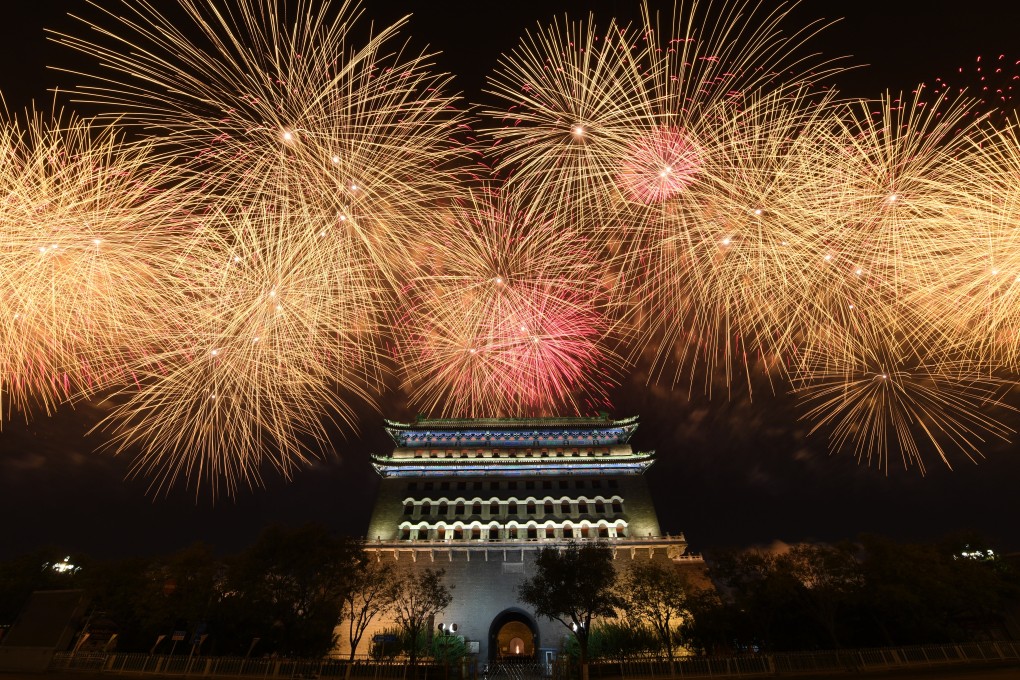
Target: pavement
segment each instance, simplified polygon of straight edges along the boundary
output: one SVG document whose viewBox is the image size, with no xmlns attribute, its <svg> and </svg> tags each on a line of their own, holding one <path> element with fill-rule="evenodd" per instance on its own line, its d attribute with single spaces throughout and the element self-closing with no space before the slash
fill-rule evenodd
<svg viewBox="0 0 1020 680">
<path fill-rule="evenodd" d="M 909 669 L 870 673 L 849 673 L 823 674 L 809 673 L 785 674 L 777 676 L 743 676 L 749 679 L 775 677 L 793 680 L 946 680 L 1020 680 L 1020 661 L 1004 664 L 1000 663 L 965 667 L 954 666 L 923 669 Z M 181 680 L 186 678 L 195 679 L 214 676 L 188 675 L 163 675 L 83 671 L 57 671 L 41 673 L 14 673 L 0 672 L 0 680 Z M 718 677 L 739 680 L 741 676 L 719 676 Z M 630 680 L 642 680 L 639 676 Z"/>
</svg>

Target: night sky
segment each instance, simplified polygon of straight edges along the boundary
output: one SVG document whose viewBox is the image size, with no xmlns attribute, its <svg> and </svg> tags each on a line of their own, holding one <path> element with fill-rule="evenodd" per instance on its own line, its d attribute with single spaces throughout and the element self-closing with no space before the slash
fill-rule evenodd
<svg viewBox="0 0 1020 680">
<path fill-rule="evenodd" d="M 988 446 L 987 459 L 976 466 L 959 457 L 949 472 L 930 451 L 927 476 L 892 463 L 888 475 L 845 454 L 829 455 L 825 438 L 809 437 L 790 396 L 756 389 L 753 404 L 743 392 L 711 399 L 647 383 L 639 367 L 612 393 L 616 416 L 639 414 L 643 423 L 632 441 L 637 449 L 658 451 L 659 461 L 648 474 L 664 531 L 685 533 L 693 550 L 808 540 L 836 540 L 869 531 L 919 541 L 970 528 L 987 535 L 1002 549 L 1019 550 L 1020 458 L 1012 445 Z M 341 533 L 358 535 L 366 528 L 377 481 L 366 454 L 391 448 L 381 428 L 383 418 L 413 418 L 398 394 L 381 399 L 381 415 L 365 408 L 358 433 L 335 439 L 335 456 L 299 473 L 290 483 L 270 476 L 264 488 L 215 503 L 183 488 L 159 499 L 147 495 L 145 479 L 125 480 L 130 459 L 95 452 L 103 437 L 85 435 L 102 406 L 85 403 L 29 422 L 5 422 L 0 441 L 0 559 L 46 545 L 64 553 L 105 557 L 168 552 L 200 540 L 225 553 L 245 547 L 267 524 L 321 521 Z M 849 96 L 877 96 L 885 90 L 909 91 L 919 82 L 946 75 L 974 86 L 977 60 L 1000 61 L 1008 73 L 1019 74 L 1020 45 L 1015 32 L 1020 22 L 1020 4 L 1013 0 L 989 2 L 909 2 L 882 0 L 833 3 L 808 0 L 797 8 L 790 27 L 817 18 L 845 18 L 812 45 L 832 58 L 847 55 L 862 67 L 839 77 L 835 83 Z M 438 68 L 456 73 L 458 86 L 469 100 L 484 103 L 483 82 L 501 52 L 512 50 L 522 32 L 566 10 L 579 19 L 591 8 L 598 17 L 637 17 L 637 2 L 515 2 L 479 10 L 487 2 L 366 1 L 366 13 L 384 24 L 407 12 L 414 13 L 408 32 L 415 47 L 439 50 Z M 84 0 L 40 0 L 7 7 L 0 27 L 1 87 L 9 110 L 22 110 L 34 96 L 42 109 L 50 107 L 49 87 L 73 83 L 73 77 L 47 70 L 46 65 L 74 66 L 76 55 L 44 39 L 43 28 L 75 30 L 65 12 L 90 13 Z"/>
</svg>

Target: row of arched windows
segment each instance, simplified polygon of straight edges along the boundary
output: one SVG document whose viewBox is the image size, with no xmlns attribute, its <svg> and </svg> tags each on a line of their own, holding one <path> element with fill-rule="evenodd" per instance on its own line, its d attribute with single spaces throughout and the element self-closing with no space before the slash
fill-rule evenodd
<svg viewBox="0 0 1020 680">
<path fill-rule="evenodd" d="M 400 526 L 399 539 L 405 541 L 513 541 L 520 540 L 527 541 L 611 538 L 627 538 L 627 524 L 623 520 L 612 523 L 600 522 L 596 524 L 567 522 L 558 524 L 550 522 L 540 525 L 533 522 L 523 525 L 512 523 L 502 525 L 494 523 L 487 525 L 473 523 L 466 525 L 460 522 L 449 525 L 444 523 L 412 525 L 405 523 Z"/>
<path fill-rule="evenodd" d="M 559 515 L 604 515 L 611 513 L 618 516 L 623 513 L 623 501 L 617 496 L 607 500 L 601 497 L 573 499 L 564 497 L 557 500 L 546 498 L 540 502 L 534 499 L 523 500 L 519 501 L 515 499 L 505 500 L 493 499 L 486 501 L 481 500 L 449 502 L 445 500 L 435 502 L 428 500 L 418 502 L 405 500 L 403 514 L 407 516 L 460 518 L 472 516 L 485 518 L 510 516 L 525 517 L 545 517 Z"/>
</svg>

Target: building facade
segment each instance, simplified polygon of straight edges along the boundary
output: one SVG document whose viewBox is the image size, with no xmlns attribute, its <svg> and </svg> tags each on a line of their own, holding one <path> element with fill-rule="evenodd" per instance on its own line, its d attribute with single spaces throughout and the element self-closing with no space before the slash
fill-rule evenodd
<svg viewBox="0 0 1020 680">
<path fill-rule="evenodd" d="M 453 586 L 453 603 L 442 615 L 443 623 L 454 624 L 482 663 L 508 657 L 530 657 L 547 664 L 555 658 L 568 632 L 560 623 L 539 619 L 517 596 L 518 585 L 533 573 L 537 551 L 571 542 L 602 541 L 609 545 L 621 569 L 632 560 L 662 560 L 699 569 L 700 558 L 687 556 L 684 536 L 663 536 L 644 475 L 653 462 L 654 452 L 634 452 L 628 441 L 638 425 L 637 417 L 614 420 L 605 415 L 593 418 L 418 420 L 412 423 L 386 422 L 386 429 L 396 446 L 390 454 L 373 455 L 373 465 L 383 479 L 367 533 L 366 548 L 377 560 L 390 560 L 400 569 L 444 568 L 447 585 Z M 374 632 L 393 628 L 393 621 L 376 620 L 357 653 L 369 653 Z"/>
</svg>

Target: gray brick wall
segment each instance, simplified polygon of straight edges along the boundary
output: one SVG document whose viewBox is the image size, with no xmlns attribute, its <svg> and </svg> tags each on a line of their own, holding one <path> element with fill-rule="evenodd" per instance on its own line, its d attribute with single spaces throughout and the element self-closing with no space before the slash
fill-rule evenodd
<svg viewBox="0 0 1020 680">
<path fill-rule="evenodd" d="M 479 663 L 487 662 L 490 655 L 489 643 L 494 620 L 506 611 L 525 613 L 537 630 L 538 638 L 536 646 L 540 652 L 547 650 L 559 651 L 569 631 L 560 623 L 536 617 L 530 607 L 517 598 L 517 588 L 525 579 L 534 575 L 537 550 L 532 547 L 501 549 L 480 549 L 465 551 L 440 549 L 413 551 L 397 551 L 390 549 L 370 550 L 374 556 L 392 563 L 401 571 L 429 568 L 445 570 L 445 582 L 452 587 L 453 603 L 435 622 L 457 623 L 461 634 L 468 640 L 479 641 Z M 666 564 L 675 563 L 661 546 L 651 550 L 645 547 L 622 547 L 617 550 L 615 564 L 619 570 L 625 569 L 634 560 L 653 560 Z M 382 617 L 373 622 L 357 650 L 357 654 L 369 654 L 373 634 L 397 627 L 392 617 Z M 340 637 L 337 653 L 348 654 L 349 648 L 345 630 L 342 625 L 337 631 Z"/>
</svg>

